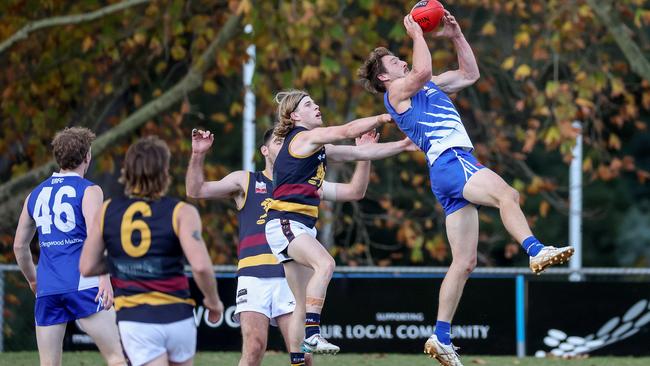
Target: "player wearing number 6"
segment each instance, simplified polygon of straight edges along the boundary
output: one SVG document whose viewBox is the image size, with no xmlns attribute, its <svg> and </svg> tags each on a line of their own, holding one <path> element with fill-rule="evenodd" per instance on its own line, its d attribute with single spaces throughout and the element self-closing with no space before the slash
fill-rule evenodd
<svg viewBox="0 0 650 366">
<path fill-rule="evenodd" d="M 184 274 L 184 257 L 188 259 L 195 280 L 204 297 L 203 304 L 210 311 L 209 320 L 216 323 L 223 312 L 223 305 L 218 295 L 212 264 L 201 234 L 201 220 L 195 207 L 178 200 L 165 196 L 169 183 L 169 168 L 170 152 L 165 142 L 153 136 L 138 140 L 127 151 L 120 181 L 125 187 L 123 196 L 107 200 L 90 231 L 80 259 L 80 269 L 83 274 L 105 273 L 110 271 L 115 292 L 115 305 L 119 330 L 123 345 L 132 365 L 191 365 L 196 347 L 196 328 L 193 313 L 195 303 L 190 297 L 189 281 Z M 103 257 L 106 249 L 107 258 Z"/>
<path fill-rule="evenodd" d="M 81 276 L 77 267 L 88 227 L 100 210 L 103 197 L 102 188 L 83 178 L 91 161 L 91 144 L 95 136 L 89 129 L 74 127 L 58 132 L 52 142 L 54 157 L 60 169 L 34 189 L 27 198 L 20 216 L 14 240 L 14 251 L 19 267 L 36 295 L 35 308 L 36 335 L 41 365 L 61 365 L 62 344 L 67 322 L 78 320 L 85 331 L 92 337 L 106 361 L 110 365 L 126 365 L 123 355 L 115 322 L 115 312 L 112 308 L 113 295 L 108 276 L 92 277 Z M 40 251 L 37 271 L 34 265 L 29 245 L 37 229 Z"/>
<path fill-rule="evenodd" d="M 82 273 L 90 274 L 110 272 L 115 292 L 115 306 L 122 343 L 132 365 L 191 365 L 196 349 L 196 326 L 194 322 L 194 301 L 190 297 L 189 283 L 183 272 L 184 256 L 189 262 L 197 285 L 204 295 L 203 304 L 210 311 L 209 320 L 215 322 L 221 318 L 223 306 L 219 297 L 211 261 L 201 235 L 201 219 L 195 207 L 165 195 L 169 184 L 169 149 L 164 141 L 154 136 L 141 139 L 129 147 L 125 157 L 120 182 L 124 184 L 124 196 L 107 200 L 88 235 L 79 264 Z"/>
</svg>

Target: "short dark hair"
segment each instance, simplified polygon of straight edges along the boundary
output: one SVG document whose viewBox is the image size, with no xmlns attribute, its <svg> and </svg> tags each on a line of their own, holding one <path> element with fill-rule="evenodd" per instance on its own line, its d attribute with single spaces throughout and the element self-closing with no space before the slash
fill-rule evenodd
<svg viewBox="0 0 650 366">
<path fill-rule="evenodd" d="M 274 128 L 269 128 L 264 132 L 263 137 L 260 146 L 261 149 L 261 146 L 268 145 L 269 141 L 272 139 L 274 131 Z"/>
<path fill-rule="evenodd" d="M 56 133 L 51 143 L 55 159 L 60 168 L 64 170 L 68 170 L 77 168 L 83 162 L 87 155 L 96 136 L 91 130 L 83 127 L 70 127 Z"/>
<path fill-rule="evenodd" d="M 387 72 L 386 68 L 381 60 L 384 56 L 393 55 L 393 53 L 384 47 L 378 47 L 372 51 L 362 66 L 358 70 L 358 76 L 363 87 L 368 91 L 374 94 L 387 92 L 384 83 L 384 82 L 378 79 L 378 75 Z"/>
</svg>

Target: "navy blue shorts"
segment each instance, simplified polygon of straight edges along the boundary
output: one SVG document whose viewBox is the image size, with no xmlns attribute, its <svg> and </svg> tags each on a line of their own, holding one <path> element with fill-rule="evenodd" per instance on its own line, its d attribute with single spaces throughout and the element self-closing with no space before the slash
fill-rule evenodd
<svg viewBox="0 0 650 366">
<path fill-rule="evenodd" d="M 471 203 L 463 198 L 463 190 L 465 185 L 471 176 L 479 170 L 484 168 L 472 154 L 461 148 L 451 148 L 446 150 L 438 157 L 430 168 L 430 173 L 431 187 L 434 194 L 442 206 L 447 216 Z"/>
<path fill-rule="evenodd" d="M 35 321 L 37 326 L 46 326 L 58 324 L 87 317 L 104 309 L 101 300 L 95 303 L 95 298 L 98 293 L 98 287 L 88 289 L 61 294 L 57 294 L 37 297 L 35 303 Z"/>
</svg>

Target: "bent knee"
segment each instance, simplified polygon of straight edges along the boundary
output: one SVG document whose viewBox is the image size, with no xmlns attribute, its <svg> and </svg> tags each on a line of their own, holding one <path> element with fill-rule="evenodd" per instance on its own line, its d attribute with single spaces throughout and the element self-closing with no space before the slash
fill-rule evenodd
<svg viewBox="0 0 650 366">
<path fill-rule="evenodd" d="M 519 204 L 520 195 L 518 191 L 510 186 L 505 186 L 499 193 L 497 199 L 498 197 L 499 207 L 503 204 L 514 203 Z"/>
<path fill-rule="evenodd" d="M 327 257 L 319 261 L 314 269 L 319 273 L 319 276 L 324 277 L 331 277 L 333 274 L 335 267 L 335 260 L 330 256 Z"/>
</svg>

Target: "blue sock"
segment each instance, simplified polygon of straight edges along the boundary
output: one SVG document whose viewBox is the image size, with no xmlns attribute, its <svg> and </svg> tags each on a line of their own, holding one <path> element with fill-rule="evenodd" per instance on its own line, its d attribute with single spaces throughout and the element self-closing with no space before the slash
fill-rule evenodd
<svg viewBox="0 0 650 366">
<path fill-rule="evenodd" d="M 449 322 L 439 321 L 439 319 L 436 323 L 435 330 L 435 334 L 440 342 L 446 345 L 452 344 L 451 343 L 451 325 Z"/>
<path fill-rule="evenodd" d="M 541 250 L 545 246 L 534 236 L 530 236 L 523 241 L 522 246 L 529 256 L 536 256 Z"/>
<path fill-rule="evenodd" d="M 290 353 L 290 357 L 291 365 L 294 366 L 304 366 L 305 364 L 305 353 Z"/>
<path fill-rule="evenodd" d="M 308 338 L 315 334 L 320 334 L 320 314 L 316 313 L 306 312 L 305 329 L 305 338 Z"/>
</svg>

